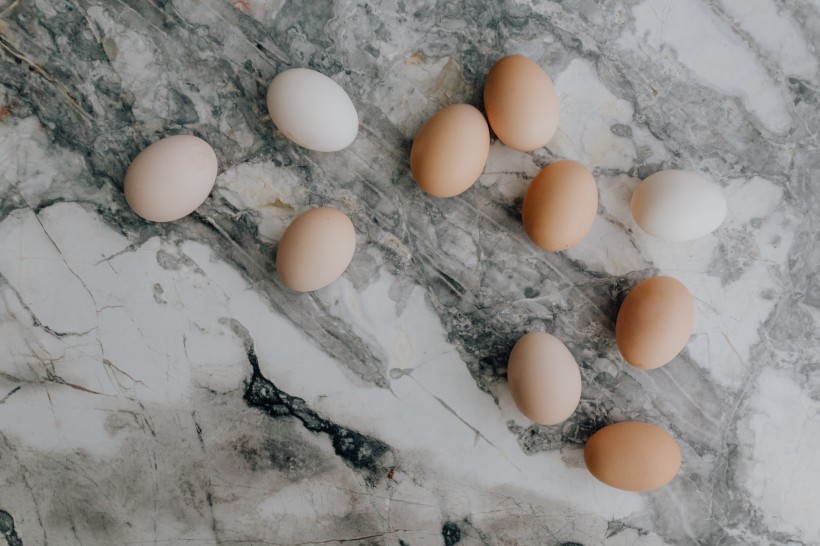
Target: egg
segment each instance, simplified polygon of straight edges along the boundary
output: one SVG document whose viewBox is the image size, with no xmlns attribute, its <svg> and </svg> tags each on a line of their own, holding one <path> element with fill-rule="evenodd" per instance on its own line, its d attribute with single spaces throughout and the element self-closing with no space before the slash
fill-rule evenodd
<svg viewBox="0 0 820 546">
<path fill-rule="evenodd" d="M 470 188 L 482 174 L 489 152 L 489 129 L 483 115 L 475 107 L 464 104 L 456 104 L 442 109 L 433 116 L 422 126 L 413 143 L 410 155 L 410 165 L 412 174 L 418 185 L 426 192 L 437 197 L 450 197 L 458 195 Z"/>
<path fill-rule="evenodd" d="M 579 367 L 572 355 L 563 343 L 552 335 L 542 332 L 531 332 L 519 339 L 513 348 L 509 358 L 507 375 L 512 397 L 520 411 L 534 422 L 545 425 L 559 424 L 573 414 L 580 400 L 582 385 Z"/>
<path fill-rule="evenodd" d="M 145 219 L 158 222 L 165 222 L 177 220 L 191 213 L 206 200 L 216 180 L 218 166 L 216 154 L 209 144 L 200 138 L 189 135 L 176 135 L 164 138 L 150 145 L 138 154 L 127 169 L 124 181 L 124 192 L 127 203 L 135 213 Z"/>
<path fill-rule="evenodd" d="M 695 173 L 679 170 L 667 170 L 653 174 L 641 182 L 634 191 L 631 201 L 631 208 L 634 219 L 640 228 L 647 233 L 660 239 L 676 242 L 688 241 L 707 235 L 719 227 L 725 218 L 727 210 L 727 203 L 719 186 Z"/>
<path fill-rule="evenodd" d="M 289 139 L 299 145 L 312 150 L 322 152 L 331 152 L 343 149 L 350 145 L 357 136 L 359 121 L 357 112 L 350 98 L 341 86 L 327 76 L 316 71 L 303 68 L 293 68 L 278 74 L 270 84 L 267 94 L 267 106 L 271 119 L 278 129 Z"/>
<path fill-rule="evenodd" d="M 596 216 L 598 203 L 598 192 L 594 178 L 587 168 L 578 162 L 570 160 L 561 160 L 548 165 L 538 174 L 530 185 L 525 195 L 522 207 L 522 221 L 527 234 L 534 243 L 545 250 L 561 251 L 572 247 L 585 237 L 593 225 Z"/>
<path fill-rule="evenodd" d="M 539 65 L 526 57 L 519 55 L 511 55 L 501 59 L 494 64 L 489 73 L 484 88 L 484 105 L 490 125 L 493 131 L 505 145 L 516 150 L 527 152 L 533 151 L 546 145 L 557 131 L 559 116 L 558 97 L 552 81 Z"/>
<path fill-rule="evenodd" d="M 330 207 L 319 207 L 307 211 L 301 214 L 287 227 L 280 241 L 276 257 L 276 267 L 279 275 L 286 287 L 299 292 L 309 292 L 328 286 L 342 275 L 352 260 L 356 245 L 355 229 L 349 217 L 337 209 Z"/>
<path fill-rule="evenodd" d="M 681 452 L 674 438 L 661 428 L 647 423 L 639 422 L 621 422 L 601 428 L 589 438 L 584 447 L 584 461 L 589 471 L 595 478 L 608 485 L 623 490 L 637 492 L 645 492 L 664 486 L 674 479 L 681 466 Z"/>
<path fill-rule="evenodd" d="M 628 293 L 619 310 L 615 327 L 616 342 L 623 357 L 629 364 L 642 369 L 654 369 L 662 366 L 674 359 L 686 345 L 692 332 L 694 321 L 694 307 L 692 298 L 686 287 L 675 278 L 664 276 L 655 276 L 640 282 Z"/>
</svg>

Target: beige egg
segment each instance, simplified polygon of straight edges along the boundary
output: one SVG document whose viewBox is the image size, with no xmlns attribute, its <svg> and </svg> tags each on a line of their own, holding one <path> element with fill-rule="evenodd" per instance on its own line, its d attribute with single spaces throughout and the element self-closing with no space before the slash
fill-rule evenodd
<svg viewBox="0 0 820 546">
<path fill-rule="evenodd" d="M 456 104 L 439 111 L 424 124 L 413 142 L 410 157 L 411 173 L 418 184 L 425 192 L 438 197 L 452 197 L 464 192 L 474 184 L 483 171 L 489 152 L 489 129 L 483 115 L 475 107 L 464 104 Z"/>
<path fill-rule="evenodd" d="M 545 146 L 551 139 L 557 130 L 559 117 L 559 109 L 557 93 L 551 80 L 538 64 L 521 55 L 511 55 L 501 59 L 494 64 L 489 73 L 484 88 L 484 104 L 489 122 L 493 131 L 505 145 L 516 150 L 528 152 Z"/>
<path fill-rule="evenodd" d="M 582 385 L 579 367 L 572 355 L 564 344 L 552 335 L 541 332 L 531 332 L 520 338 L 513 348 L 509 358 L 507 375 L 512 397 L 520 411 L 530 419 L 539 424 L 550 425 L 560 423 L 573 414 L 580 400 Z"/>
<path fill-rule="evenodd" d="M 690 293 L 682 283 L 671 277 L 663 276 L 655 276 L 638 283 L 628 294 L 620 307 L 616 322 L 616 342 L 623 357 L 629 364 L 642 369 L 654 369 L 662 366 L 674 359 L 686 345 L 692 332 L 694 321 L 694 305 Z"/>
<path fill-rule="evenodd" d="M 349 217 L 342 212 L 332 207 L 321 207 L 309 210 L 298 216 L 286 229 L 279 244 L 276 259 L 277 270 L 284 284 L 291 289 L 300 292 L 314 291 L 329 285 L 342 275 L 353 258 L 356 245 L 356 236 L 354 227 Z"/>
<path fill-rule="evenodd" d="M 137 155 L 128 168 L 124 179 L 124 193 L 127 202 L 134 212 L 145 219 L 158 222 L 165 222 L 177 220 L 191 213 L 206 200 L 216 180 L 218 166 L 215 152 L 208 143 L 197 137 L 189 135 L 176 135 L 164 138 L 150 145 Z"/>
<path fill-rule="evenodd" d="M 585 237 L 591 228 L 596 217 L 598 204 L 598 193 L 595 181 L 589 170 L 583 164 L 570 160 L 561 160 L 548 165 L 538 174 L 530 185 L 525 195 L 522 207 L 522 221 L 527 234 L 534 243 L 545 250 L 561 251 L 572 247 Z"/>
<path fill-rule="evenodd" d="M 664 486 L 674 479 L 681 465 L 681 452 L 675 440 L 664 430 L 651 424 L 639 422 L 621 422 L 604 427 L 590 437 L 584 448 L 584 461 L 589 471 L 595 478 L 608 485 L 623 490 L 637 492 L 645 492 Z"/>
</svg>

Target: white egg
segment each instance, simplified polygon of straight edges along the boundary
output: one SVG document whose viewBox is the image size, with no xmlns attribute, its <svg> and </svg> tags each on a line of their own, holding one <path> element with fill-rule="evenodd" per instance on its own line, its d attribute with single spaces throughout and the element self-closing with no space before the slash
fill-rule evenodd
<svg viewBox="0 0 820 546">
<path fill-rule="evenodd" d="M 344 89 L 329 77 L 313 70 L 301 68 L 295 68 L 284 71 L 276 76 L 268 89 L 267 98 L 268 111 L 273 122 L 286 137 L 303 147 L 320 152 L 331 152 L 340 150 L 351 144 L 357 135 L 359 120 L 355 107 Z"/>
<path fill-rule="evenodd" d="M 679 170 L 668 170 L 656 173 L 643 180 L 634 191 L 631 202 L 631 208 L 634 219 L 640 228 L 649 234 L 660 239 L 679 242 L 692 240 L 707 235 L 719 227 L 725 218 L 727 210 L 726 200 L 719 186 L 695 173 Z"/>
</svg>

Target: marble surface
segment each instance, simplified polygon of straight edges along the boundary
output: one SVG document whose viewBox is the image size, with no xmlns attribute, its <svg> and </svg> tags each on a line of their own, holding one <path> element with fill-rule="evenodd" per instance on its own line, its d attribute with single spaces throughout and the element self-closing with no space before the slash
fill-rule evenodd
<svg viewBox="0 0 820 546">
<path fill-rule="evenodd" d="M 270 0 L 0 0 L 0 545 L 241 544 L 539 545 L 820 544 L 820 173 L 819 4 L 813 0 L 411 2 L 406 0 L 314 2 Z M 426 117 L 452 102 L 480 105 L 483 79 L 495 59 L 514 51 L 532 57 L 551 75 L 559 92 L 562 118 L 550 147 L 524 155 L 493 141 L 485 175 L 463 196 L 445 200 L 425 196 L 410 178 L 407 161 L 412 138 Z M 164 135 L 194 133 L 214 145 L 221 169 L 213 194 L 194 215 L 169 225 L 144 222 L 129 211 L 121 192 L 124 169 L 139 150 Z M 276 73 L 294 65 L 326 72 L 348 91 L 361 116 L 360 135 L 349 149 L 328 155 L 300 149 L 275 131 L 265 111 L 265 88 Z M 644 373 L 623 363 L 613 340 L 618 302 L 638 280 L 660 272 L 681 279 L 696 297 L 696 328 L 686 350 L 667 367 Z M 630 193 L 642 177 L 665 168 L 695 169 L 720 183 L 729 201 L 728 219 L 714 234 L 690 243 L 664 244 L 641 233 L 629 214 Z M 599 213 L 589 238 L 566 253 L 547 253 L 529 243 L 520 224 L 521 198 L 534 173 L 558 157 L 576 159 L 593 168 L 600 192 Z M 669 487 L 644 495 L 616 491 L 595 481 L 584 468 L 581 447 L 590 434 L 608 422 L 641 419 L 667 428 L 681 445 L 684 467 Z M 583 397 L 576 414 L 561 426 L 535 426 L 514 408 L 505 381 L 506 358 L 517 337 L 530 330 L 547 330 L 565 341 L 583 369 Z M 358 232 L 357 254 L 342 280 L 312 295 L 293 294 L 280 284 L 273 265 L 277 240 L 296 213 L 325 203 L 349 212 Z"/>
</svg>

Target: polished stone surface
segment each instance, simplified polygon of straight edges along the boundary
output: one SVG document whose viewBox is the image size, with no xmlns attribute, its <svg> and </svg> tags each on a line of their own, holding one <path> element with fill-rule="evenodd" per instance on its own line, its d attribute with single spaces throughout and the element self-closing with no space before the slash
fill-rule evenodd
<svg viewBox="0 0 820 546">
<path fill-rule="evenodd" d="M 820 77 L 820 6 L 812 0 L 481 2 L 218 0 L 0 0 L 0 545 L 229 544 L 557 545 L 820 544 L 820 234 Z M 485 174 L 465 195 L 443 201 L 420 193 L 406 163 L 413 134 L 436 109 L 459 101 L 481 106 L 482 81 L 494 60 L 513 51 L 533 57 L 553 78 L 560 95 L 561 125 L 549 147 L 527 155 L 493 142 Z M 121 192 L 124 170 L 138 151 L 164 135 L 193 133 L 211 142 L 221 163 L 216 189 L 194 215 L 170 224 L 145 223 L 129 210 Z M 613 323 L 620 299 L 635 282 L 657 272 L 677 277 L 696 297 L 696 326 L 686 351 L 664 368 L 646 373 L 624 364 L 613 341 Z M 328 74 L 348 91 L 361 116 L 360 135 L 350 148 L 329 155 L 300 149 L 276 132 L 265 112 L 265 87 L 280 70 L 305 66 Z M 520 202 L 530 179 L 556 157 L 580 160 L 594 170 L 601 197 L 598 217 L 589 237 L 565 254 L 540 251 L 527 240 L 520 223 Z M 595 482 L 582 465 L 582 442 L 607 422 L 641 419 L 667 428 L 682 447 L 684 466 L 669 487 L 644 495 L 621 492 Z M 692 169 L 719 182 L 728 198 L 729 216 L 715 233 L 690 243 L 666 244 L 641 233 L 630 216 L 629 196 L 641 177 L 666 168 Z M 577 413 L 561 426 L 535 426 L 514 408 L 505 379 L 506 358 L 515 340 L 529 330 L 547 330 L 565 341 L 582 368 L 584 391 Z M 294 294 L 282 286 L 273 267 L 277 240 L 296 213 L 324 203 L 347 211 L 359 232 L 357 254 L 342 280 L 311 295 Z"/>
</svg>

